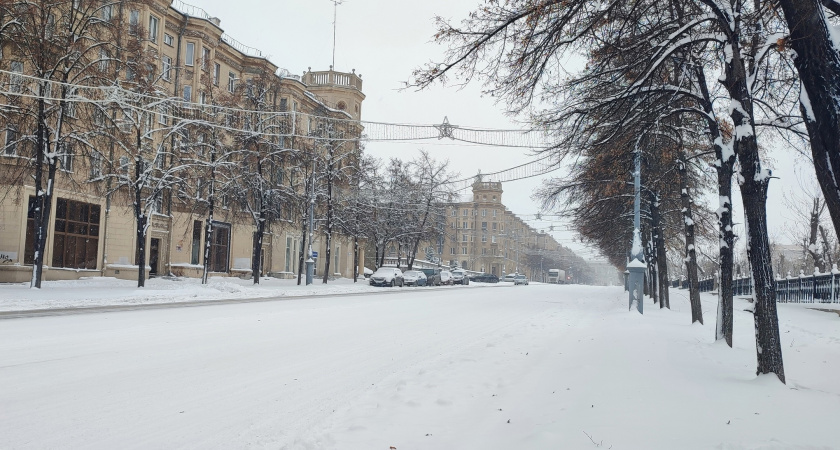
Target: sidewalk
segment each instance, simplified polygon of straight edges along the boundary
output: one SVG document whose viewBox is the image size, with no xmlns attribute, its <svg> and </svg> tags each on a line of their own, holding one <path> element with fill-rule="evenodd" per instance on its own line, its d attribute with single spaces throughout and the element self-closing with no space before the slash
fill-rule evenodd
<svg viewBox="0 0 840 450">
<path fill-rule="evenodd" d="M 252 280 L 224 277 L 211 277 L 206 285 L 201 285 L 198 278 L 182 278 L 170 279 L 156 278 L 147 280 L 145 288 L 136 288 L 136 281 L 104 277 L 92 277 L 69 281 L 44 281 L 41 289 L 30 289 L 28 283 L 0 285 L 0 311 L 22 311 L 113 306 L 184 303 L 228 300 L 361 293 L 378 293 L 391 288 L 374 287 L 369 285 L 367 279 L 360 278 L 356 284 L 350 279 L 337 279 L 324 285 L 319 278 L 311 285 L 297 285 L 296 279 L 263 278 L 258 286 Z M 463 288 L 487 285 L 482 283 L 473 283 Z M 427 289 L 408 287 L 396 289 Z M 462 285 L 444 288 L 462 288 Z"/>
</svg>

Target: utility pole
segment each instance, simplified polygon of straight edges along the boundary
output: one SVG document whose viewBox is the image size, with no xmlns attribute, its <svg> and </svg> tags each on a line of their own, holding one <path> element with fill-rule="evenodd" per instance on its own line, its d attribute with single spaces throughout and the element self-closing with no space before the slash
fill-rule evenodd
<svg viewBox="0 0 840 450">
<path fill-rule="evenodd" d="M 314 158 L 313 156 L 312 168 L 312 172 L 310 192 L 309 217 L 309 238 L 308 257 L 306 261 L 306 285 L 309 285 L 313 283 L 314 275 L 314 264 L 312 244 L 314 223 L 315 186 L 315 171 L 316 167 Z"/>
</svg>

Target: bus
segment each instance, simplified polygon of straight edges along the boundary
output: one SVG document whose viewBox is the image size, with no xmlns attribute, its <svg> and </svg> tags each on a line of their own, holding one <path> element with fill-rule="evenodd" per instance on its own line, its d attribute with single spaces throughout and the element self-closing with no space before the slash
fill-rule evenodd
<svg viewBox="0 0 840 450">
<path fill-rule="evenodd" d="M 548 274 L 548 282 L 555 284 L 561 284 L 565 282 L 565 271 L 558 269 L 549 269 Z"/>
</svg>

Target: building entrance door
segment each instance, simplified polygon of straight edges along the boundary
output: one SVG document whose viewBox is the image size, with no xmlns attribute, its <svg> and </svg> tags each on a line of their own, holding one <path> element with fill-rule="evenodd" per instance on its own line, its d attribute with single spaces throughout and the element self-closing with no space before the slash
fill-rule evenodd
<svg viewBox="0 0 840 450">
<path fill-rule="evenodd" d="M 160 249 L 160 239 L 152 238 L 150 246 L 149 267 L 150 265 L 149 276 L 152 277 L 157 276 L 159 273 L 158 267 L 159 263 Z"/>
</svg>

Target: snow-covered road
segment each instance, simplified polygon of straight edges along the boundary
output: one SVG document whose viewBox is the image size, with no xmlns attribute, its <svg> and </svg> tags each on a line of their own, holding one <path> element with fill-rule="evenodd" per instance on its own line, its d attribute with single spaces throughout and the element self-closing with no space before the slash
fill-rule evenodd
<svg viewBox="0 0 840 450">
<path fill-rule="evenodd" d="M 705 298 L 706 326 L 690 325 L 687 302 L 676 293 L 673 311 L 661 311 L 648 304 L 645 317 L 628 311 L 621 288 L 533 285 L 482 289 L 406 290 L 394 295 L 305 298 L 281 301 L 0 320 L 0 448 L 170 448 L 455 449 L 527 449 L 590 448 L 641 449 L 838 448 L 835 425 L 840 413 L 840 317 L 782 304 L 781 313 L 788 386 L 764 377 L 755 379 L 750 315 L 737 312 L 734 350 L 712 342 L 714 304 Z"/>
</svg>

